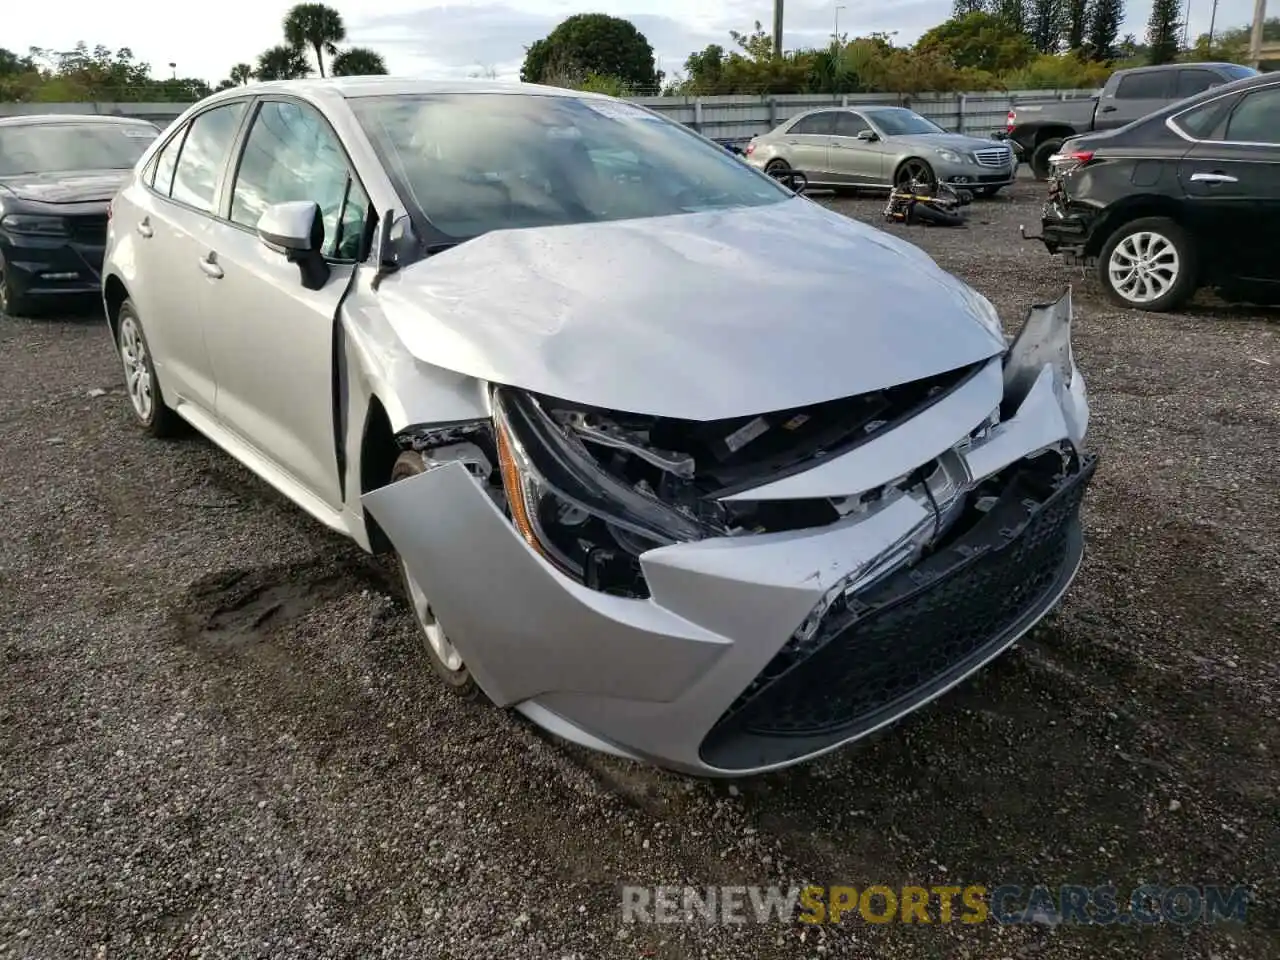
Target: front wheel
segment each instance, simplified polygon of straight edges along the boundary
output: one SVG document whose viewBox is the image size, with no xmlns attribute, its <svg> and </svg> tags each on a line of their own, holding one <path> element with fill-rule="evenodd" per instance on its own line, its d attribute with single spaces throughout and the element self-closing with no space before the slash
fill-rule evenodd
<svg viewBox="0 0 1280 960">
<path fill-rule="evenodd" d="M 426 593 L 417 579 L 409 570 L 403 558 L 397 553 L 394 558 L 403 590 L 411 608 L 428 662 L 433 672 L 443 681 L 450 691 L 464 699 L 472 699 L 477 695 L 478 688 L 460 654 L 449 639 L 436 616 Z M 413 452 L 403 452 L 397 459 L 392 469 L 391 483 L 419 475 L 425 471 L 425 465 L 420 454 Z"/>
<path fill-rule="evenodd" d="M 131 300 L 126 299 L 120 307 L 117 316 L 117 347 L 124 371 L 126 389 L 136 422 L 151 436 L 162 439 L 182 433 L 183 421 L 166 403 L 158 379 L 149 345 L 143 331 L 142 322 Z"/>
<path fill-rule="evenodd" d="M 7 316 L 17 317 L 25 315 L 29 306 L 13 287 L 9 277 L 3 255 L 0 255 L 0 318 Z"/>
<path fill-rule="evenodd" d="M 918 158 L 912 158 L 903 162 L 895 173 L 894 182 L 897 187 L 904 190 L 910 189 L 914 182 L 922 185 L 931 192 L 937 185 L 936 177 L 932 168 L 926 161 Z"/>
<path fill-rule="evenodd" d="M 1178 224 L 1169 218 L 1153 217 L 1139 219 L 1123 225 L 1111 235 L 1102 249 L 1097 266 L 1098 277 L 1110 299 L 1120 306 L 1153 312 L 1169 311 L 1184 303 L 1196 291 L 1197 253 L 1189 234 Z"/>
</svg>

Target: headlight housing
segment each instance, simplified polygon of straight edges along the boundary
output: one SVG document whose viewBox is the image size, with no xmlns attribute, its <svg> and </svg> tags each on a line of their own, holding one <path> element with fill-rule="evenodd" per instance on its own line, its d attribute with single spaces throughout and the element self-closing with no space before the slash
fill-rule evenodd
<svg viewBox="0 0 1280 960">
<path fill-rule="evenodd" d="M 58 216 L 31 214 L 7 214 L 0 218 L 0 228 L 16 234 L 46 236 L 65 236 L 67 231 L 64 219 Z"/>
<path fill-rule="evenodd" d="M 958 164 L 963 164 L 970 161 L 970 158 L 948 148 L 938 148 L 934 151 L 939 158 L 949 163 Z"/>
</svg>

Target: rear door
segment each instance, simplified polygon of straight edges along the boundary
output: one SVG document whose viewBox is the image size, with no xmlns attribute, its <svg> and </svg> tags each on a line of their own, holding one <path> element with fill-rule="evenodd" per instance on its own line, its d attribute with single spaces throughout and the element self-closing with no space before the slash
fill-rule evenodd
<svg viewBox="0 0 1280 960">
<path fill-rule="evenodd" d="M 830 182 L 831 167 L 829 157 L 831 140 L 835 133 L 836 111 L 820 111 L 802 117 L 791 126 L 783 136 L 786 154 L 792 167 L 802 171 L 813 181 Z"/>
<path fill-rule="evenodd" d="M 115 229 L 135 231 L 132 239 L 137 280 L 130 292 L 140 312 L 158 374 L 171 401 L 193 403 L 213 414 L 216 388 L 199 307 L 199 294 L 205 282 L 198 262 L 207 239 L 228 155 L 247 110 L 247 98 L 215 106 L 196 115 L 167 141 L 144 172 L 142 187 L 130 190 L 133 207 L 129 212 L 130 223 L 118 223 Z"/>
<path fill-rule="evenodd" d="M 833 181 L 855 185 L 880 185 L 887 182 L 884 167 L 884 148 L 882 140 L 868 141 L 859 139 L 859 134 L 865 131 L 874 132 L 865 117 L 853 111 L 841 111 L 836 115 L 835 134 L 831 140 L 831 149 L 829 157 Z"/>
<path fill-rule="evenodd" d="M 1125 125 L 1169 104 L 1175 97 L 1175 71 L 1168 69 L 1136 71 L 1121 77 L 1113 96 L 1104 96 L 1099 103 L 1095 117 L 1095 130 L 1113 129 Z"/>
<path fill-rule="evenodd" d="M 1214 130 L 1193 145 L 1180 164 L 1179 173 L 1197 235 L 1205 251 L 1212 250 L 1218 264 L 1236 278 L 1252 281 L 1280 282 L 1280 257 L 1276 237 L 1280 214 L 1280 83 L 1246 92 Z"/>
</svg>

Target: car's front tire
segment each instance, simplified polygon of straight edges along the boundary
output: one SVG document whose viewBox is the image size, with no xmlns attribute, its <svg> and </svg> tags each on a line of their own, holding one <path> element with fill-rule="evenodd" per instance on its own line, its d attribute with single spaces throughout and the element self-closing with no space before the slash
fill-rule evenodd
<svg viewBox="0 0 1280 960">
<path fill-rule="evenodd" d="M 25 316 L 30 306 L 26 301 L 13 287 L 3 255 L 0 255 L 0 317 L 8 316 L 12 317 Z"/>
<path fill-rule="evenodd" d="M 1194 242 L 1186 230 L 1173 220 L 1161 217 L 1149 217 L 1132 221 L 1117 228 L 1104 244 L 1097 262 L 1098 277 L 1110 300 L 1123 307 L 1153 312 L 1165 312 L 1176 308 L 1193 296 L 1197 283 L 1197 253 Z"/>
<path fill-rule="evenodd" d="M 477 694 L 479 689 L 459 653 L 450 641 L 435 615 L 425 591 L 408 569 L 402 557 L 397 552 L 393 558 L 404 593 L 413 615 L 427 660 L 432 670 L 445 684 L 450 691 L 463 699 L 473 699 Z M 390 479 L 392 483 L 419 475 L 426 470 L 421 454 L 409 451 L 400 454 L 393 467 Z"/>
<path fill-rule="evenodd" d="M 131 300 L 127 299 L 119 307 L 116 324 L 118 353 L 124 368 L 126 390 L 136 422 L 150 435 L 157 438 L 172 437 L 182 432 L 183 421 L 166 403 L 156 373 L 150 349 L 137 311 Z"/>
</svg>

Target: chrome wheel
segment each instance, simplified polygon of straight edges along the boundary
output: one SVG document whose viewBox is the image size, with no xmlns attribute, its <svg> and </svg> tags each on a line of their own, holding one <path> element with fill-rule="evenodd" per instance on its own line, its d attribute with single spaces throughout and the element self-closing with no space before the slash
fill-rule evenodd
<svg viewBox="0 0 1280 960">
<path fill-rule="evenodd" d="M 145 342 L 136 320 L 130 315 L 121 320 L 119 337 L 120 351 L 125 373 L 127 390 L 132 404 L 138 417 L 145 423 L 149 423 L 152 417 L 154 406 L 152 377 Z"/>
<path fill-rule="evenodd" d="M 400 567 L 418 625 L 432 651 L 447 670 L 455 672 L 463 669 L 463 659 L 446 635 L 443 629 L 434 615 L 425 593 L 418 582 L 409 571 L 403 560 L 400 560 Z"/>
<path fill-rule="evenodd" d="M 1177 248 L 1167 237 L 1155 232 L 1141 231 L 1127 236 L 1116 245 L 1108 261 L 1108 274 L 1111 285 L 1120 296 L 1133 304 L 1150 303 L 1168 294 L 1178 280 L 1181 264 Z"/>
</svg>

